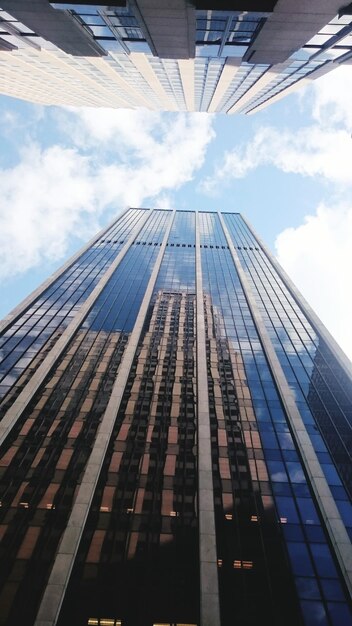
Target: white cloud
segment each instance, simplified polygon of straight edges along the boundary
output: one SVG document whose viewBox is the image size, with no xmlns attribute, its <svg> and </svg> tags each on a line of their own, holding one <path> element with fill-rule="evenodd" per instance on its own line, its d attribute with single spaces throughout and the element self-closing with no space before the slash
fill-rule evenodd
<svg viewBox="0 0 352 626">
<path fill-rule="evenodd" d="M 252 140 L 245 145 L 240 146 L 234 150 L 225 153 L 222 164 L 216 168 L 214 174 L 205 179 L 201 185 L 201 190 L 206 193 L 215 193 L 219 188 L 219 182 L 228 184 L 233 179 L 243 178 L 251 171 L 263 165 L 271 165 L 286 173 L 293 173 L 313 177 L 321 177 L 326 181 L 332 182 L 337 184 L 352 185 L 351 167 L 352 159 L 352 140 L 348 129 L 326 129 L 315 124 L 306 128 L 301 129 L 296 132 L 289 130 L 284 131 L 269 127 L 260 128 Z"/>
<path fill-rule="evenodd" d="M 150 153 L 154 143 L 153 133 L 159 128 L 161 129 L 160 136 L 163 136 L 163 127 L 167 126 L 161 113 L 142 109 L 137 110 L 100 108 L 99 109 L 66 107 L 55 110 L 54 116 L 61 126 L 63 131 L 68 134 L 73 142 L 80 148 L 110 150 L 126 158 L 132 152 L 136 155 Z"/>
<path fill-rule="evenodd" d="M 352 133 L 352 109 L 351 104 L 352 82 L 352 70 L 351 66 L 341 66 L 341 67 L 327 74 L 313 83 L 313 116 L 320 124 L 325 126 L 340 125 L 349 130 L 350 134 Z"/>
<path fill-rule="evenodd" d="M 64 149 L 56 146 L 42 152 L 38 146 L 33 146 L 23 152 L 21 162 L 14 168 L 0 171 L 0 186 L 2 190 L 0 198 L 0 277 L 6 277 L 24 271 L 46 260 L 60 258 L 65 252 L 68 238 L 72 232 L 83 226 L 82 236 L 86 235 L 93 227 L 97 228 L 98 221 L 94 213 L 96 209 L 95 204 L 94 182 L 90 176 L 90 164 L 87 158 L 79 155 L 75 150 Z"/>
<path fill-rule="evenodd" d="M 344 67 L 324 76 L 313 84 L 312 115 L 319 129 L 320 137 L 325 135 L 324 150 L 319 150 L 317 157 L 324 165 L 324 177 L 340 185 L 334 187 L 331 197 L 322 201 L 315 211 L 305 217 L 303 223 L 296 228 L 289 228 L 280 233 L 276 241 L 276 248 L 279 260 L 327 327 L 352 360 L 352 329 L 351 325 L 352 307 L 351 279 L 352 269 L 352 200 L 351 187 L 352 111 L 350 99 L 352 88 L 352 67 Z M 334 136 L 337 142 L 334 147 Z M 303 154 L 304 160 L 308 154 Z"/>
<path fill-rule="evenodd" d="M 352 91 L 352 67 L 345 67 L 336 70 L 314 82 L 305 92 L 305 97 L 299 99 L 311 109 L 306 116 L 312 123 L 297 130 L 288 129 L 278 129 L 271 126 L 259 127 L 252 139 L 225 153 L 222 163 L 216 165 L 215 172 L 201 182 L 200 189 L 205 194 L 215 195 L 219 189 L 219 183 L 230 183 L 232 179 L 244 178 L 249 172 L 261 166 L 271 165 L 286 173 L 293 173 L 311 177 L 318 177 L 326 182 L 352 187 L 351 165 L 352 161 L 352 111 L 350 95 Z"/>
<path fill-rule="evenodd" d="M 185 114 L 169 115 L 147 111 L 103 110 L 94 111 L 94 116 L 91 110 L 75 110 L 76 122 L 76 131 L 80 136 L 80 143 L 91 150 L 92 146 L 100 146 L 100 150 L 113 150 L 114 156 L 101 174 L 101 192 L 105 203 L 115 202 L 119 198 L 122 203 L 137 206 L 146 199 L 157 197 L 160 193 L 178 189 L 182 185 L 191 180 L 204 161 L 208 144 L 214 136 L 211 117 L 205 114 L 189 115 Z"/>
<path fill-rule="evenodd" d="M 125 109 L 111 109 L 71 108 L 66 110 L 71 114 L 66 116 L 62 109 L 59 114 L 62 128 L 79 148 L 111 150 L 123 160 L 128 160 L 132 154 L 134 159 L 149 160 L 153 162 L 158 158 L 172 158 L 173 154 L 169 154 L 169 149 L 190 149 L 190 153 L 184 151 L 183 156 L 187 163 L 194 158 L 194 147 L 200 148 L 203 142 L 207 143 L 215 136 L 211 128 L 213 118 L 206 113 L 192 114 L 182 113 L 168 114 L 142 109 L 133 110 Z M 204 157 L 201 150 L 199 156 Z"/>
<path fill-rule="evenodd" d="M 33 144 L 22 151 L 18 165 L 0 171 L 0 279 L 23 272 L 47 260 L 58 259 L 65 255 L 72 234 L 78 235 L 84 240 L 99 228 L 99 220 L 104 212 L 116 214 L 127 205 L 137 206 L 152 205 L 155 197 L 159 204 L 166 195 L 190 180 L 203 163 L 207 146 L 213 135 L 210 117 L 203 115 L 192 116 L 180 115 L 166 117 L 161 114 L 142 111 L 80 111 L 59 113 L 65 118 L 67 131 L 74 127 L 77 137 L 72 148 L 56 145 L 46 148 Z M 94 149 L 99 142 L 99 150 Z"/>
<path fill-rule="evenodd" d="M 352 206 L 343 204 L 335 206 L 328 206 L 321 204 L 317 209 L 315 214 L 306 216 L 303 224 L 296 228 L 289 228 L 280 233 L 276 240 L 276 248 L 278 260 L 338 342 L 343 346 L 347 355 L 352 359 L 352 328 L 351 324 L 352 308 L 351 274 L 352 262 Z"/>
<path fill-rule="evenodd" d="M 153 201 L 153 208 L 161 210 L 172 210 L 177 207 L 175 207 L 175 203 L 173 199 L 172 194 L 164 193 L 159 194 L 161 195 L 156 196 L 156 197 Z"/>
</svg>

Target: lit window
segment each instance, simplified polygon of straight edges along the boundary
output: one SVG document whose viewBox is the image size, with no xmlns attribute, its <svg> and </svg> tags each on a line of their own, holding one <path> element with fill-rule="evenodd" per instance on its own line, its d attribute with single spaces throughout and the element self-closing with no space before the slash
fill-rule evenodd
<svg viewBox="0 0 352 626">
<path fill-rule="evenodd" d="M 245 560 L 234 560 L 233 563 L 233 568 L 236 569 L 244 569 L 248 570 L 253 568 L 253 561 Z"/>
</svg>

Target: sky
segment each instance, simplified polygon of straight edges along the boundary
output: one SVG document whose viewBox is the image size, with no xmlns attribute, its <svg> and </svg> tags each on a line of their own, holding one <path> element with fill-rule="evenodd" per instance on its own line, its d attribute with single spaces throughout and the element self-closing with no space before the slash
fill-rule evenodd
<svg viewBox="0 0 352 626">
<path fill-rule="evenodd" d="M 352 67 L 341 67 L 258 113 L 250 116 L 236 115 L 229 116 L 198 113 L 162 113 L 139 110 L 44 107 L 1 96 L 0 101 L 0 314 L 1 319 L 101 228 L 127 206 L 238 211 L 247 217 L 346 353 L 352 359 L 352 106 Z"/>
</svg>

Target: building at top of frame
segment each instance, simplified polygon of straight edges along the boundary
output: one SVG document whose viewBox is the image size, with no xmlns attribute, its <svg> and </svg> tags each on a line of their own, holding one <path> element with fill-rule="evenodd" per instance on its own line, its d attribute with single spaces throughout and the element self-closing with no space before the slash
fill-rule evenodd
<svg viewBox="0 0 352 626">
<path fill-rule="evenodd" d="M 352 626 L 349 601 L 351 595 L 352 391 L 351 364 L 243 217 L 237 213 L 128 209 L 10 314 L 0 325 L 0 560 L 0 626 L 175 626 L 256 626 L 260 623 L 283 626 Z"/>
<path fill-rule="evenodd" d="M 194 0 L 114 0 L 107 5 L 101 2 L 51 3 L 46 0 L 0 0 L 0 93 L 43 104 L 101 107 L 145 108 L 170 111 L 199 111 L 225 113 L 253 113 L 324 74 L 352 61 L 352 4 L 342 0 L 257 0 Z"/>
</svg>

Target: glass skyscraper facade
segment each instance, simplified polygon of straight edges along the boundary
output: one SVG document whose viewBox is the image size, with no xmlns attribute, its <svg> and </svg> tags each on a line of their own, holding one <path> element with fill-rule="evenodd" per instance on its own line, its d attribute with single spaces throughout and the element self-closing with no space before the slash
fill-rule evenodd
<svg viewBox="0 0 352 626">
<path fill-rule="evenodd" d="M 349 3 L 342 0 L 279 0 L 172 0 L 113 0 L 107 5 L 103 0 L 67 2 L 0 0 L 0 93 L 47 105 L 61 105 L 124 108 L 147 108 L 152 110 L 217 112 L 223 114 L 254 113 L 340 66 L 352 65 L 352 11 Z"/>
<path fill-rule="evenodd" d="M 2 322 L 0 352 L 0 552 L 0 626 L 55 626 L 256 626 L 260 623 L 290 626 L 349 626 L 352 579 L 351 448 L 352 386 L 351 365 L 243 217 L 237 213 L 128 209 Z"/>
</svg>

